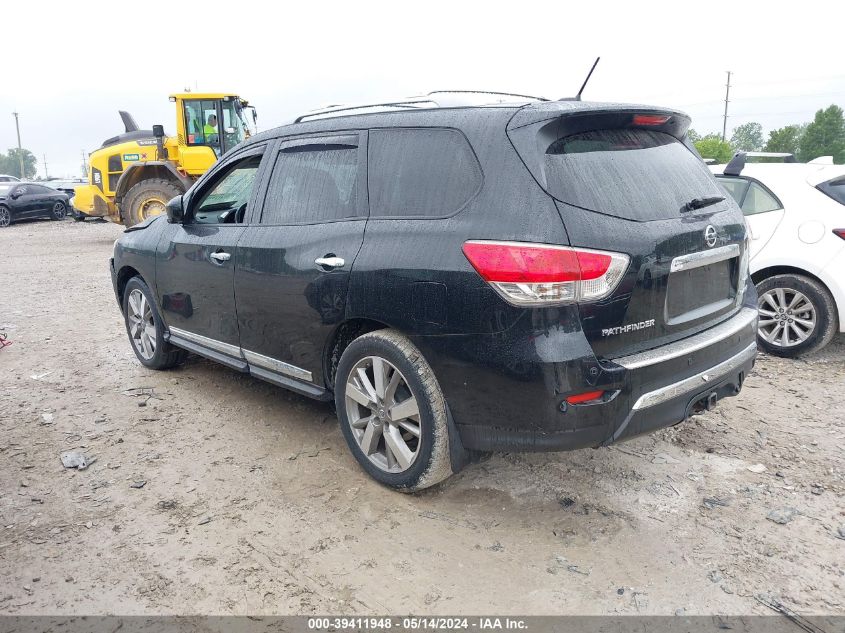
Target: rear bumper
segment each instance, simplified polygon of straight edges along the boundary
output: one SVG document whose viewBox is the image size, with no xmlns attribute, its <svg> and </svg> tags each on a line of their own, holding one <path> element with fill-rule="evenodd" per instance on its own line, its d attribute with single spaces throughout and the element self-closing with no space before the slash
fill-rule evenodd
<svg viewBox="0 0 845 633">
<path fill-rule="evenodd" d="M 479 450 L 555 451 L 606 445 L 679 423 L 689 416 L 697 403 L 737 395 L 753 366 L 756 353 L 756 310 L 748 304 L 726 321 L 695 336 L 640 354 L 612 360 L 597 360 L 592 354 L 581 332 L 546 329 L 542 335 L 513 332 L 507 337 L 479 336 L 421 337 L 414 338 L 432 365 L 443 390 L 465 448 Z M 570 405 L 565 401 L 568 395 L 597 390 L 606 391 L 600 403 Z M 534 351 L 535 362 L 521 362 L 513 357 L 533 355 L 526 347 Z M 476 357 L 483 349 L 483 360 Z M 489 362 L 498 357 L 505 361 Z"/>
</svg>

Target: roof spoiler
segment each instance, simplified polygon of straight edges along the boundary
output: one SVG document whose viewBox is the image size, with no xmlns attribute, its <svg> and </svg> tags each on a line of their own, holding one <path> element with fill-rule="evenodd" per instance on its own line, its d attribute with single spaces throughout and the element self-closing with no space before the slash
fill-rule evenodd
<svg viewBox="0 0 845 633">
<path fill-rule="evenodd" d="M 746 161 L 747 157 L 784 158 L 783 163 L 793 163 L 797 162 L 793 153 L 772 152 L 750 152 L 740 151 L 735 154 L 725 168 L 723 174 L 731 176 L 739 176 L 746 165 Z"/>
</svg>

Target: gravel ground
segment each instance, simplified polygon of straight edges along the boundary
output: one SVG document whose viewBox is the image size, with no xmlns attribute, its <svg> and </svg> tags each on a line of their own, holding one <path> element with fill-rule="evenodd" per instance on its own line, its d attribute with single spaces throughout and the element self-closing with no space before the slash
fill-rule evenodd
<svg viewBox="0 0 845 633">
<path fill-rule="evenodd" d="M 347 451 L 331 408 L 197 358 L 173 372 L 154 372 L 141 367 L 132 354 L 110 284 L 107 262 L 121 227 L 103 223 L 27 222 L 0 231 L 0 327 L 14 343 L 0 352 L 0 614 L 278 614 L 343 613 L 657 614 L 770 613 L 755 596 L 771 595 L 801 614 L 845 614 L 845 415 L 845 341 L 841 336 L 822 353 L 798 362 L 761 356 L 741 395 L 670 430 L 610 448 L 555 454 L 500 454 L 473 466 L 434 489 L 411 497 L 391 492 L 366 478 Z M 59 454 L 78 449 L 97 460 L 83 471 L 64 469 Z"/>
</svg>

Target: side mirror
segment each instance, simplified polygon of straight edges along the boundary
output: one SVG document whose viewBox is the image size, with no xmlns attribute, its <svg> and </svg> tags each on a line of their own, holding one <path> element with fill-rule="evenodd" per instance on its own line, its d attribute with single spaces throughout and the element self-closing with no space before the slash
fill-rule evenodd
<svg viewBox="0 0 845 633">
<path fill-rule="evenodd" d="M 14 200 L 16 200 L 23 195 L 20 191 L 15 191 L 15 192 L 11 194 L 10 198 Z"/>
<path fill-rule="evenodd" d="M 179 195 L 171 199 L 166 206 L 166 213 L 168 218 L 168 222 L 174 224 L 182 224 L 184 220 L 184 211 L 183 196 Z"/>
</svg>

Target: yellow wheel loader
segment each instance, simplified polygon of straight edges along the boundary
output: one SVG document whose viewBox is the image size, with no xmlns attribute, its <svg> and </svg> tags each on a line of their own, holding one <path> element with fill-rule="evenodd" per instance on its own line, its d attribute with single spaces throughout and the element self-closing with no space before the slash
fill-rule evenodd
<svg viewBox="0 0 845 633">
<path fill-rule="evenodd" d="M 100 148 L 90 154 L 87 184 L 75 188 L 73 205 L 76 218 L 101 217 L 130 226 L 165 212 L 165 205 L 172 198 L 185 192 L 199 176 L 209 169 L 220 156 L 252 134 L 257 119 L 255 109 L 240 97 L 221 93 L 182 93 L 169 96 L 176 105 L 176 136 L 165 136 L 162 125 L 154 125 L 152 130 L 141 130 L 128 112 L 120 111 L 126 132 L 106 140 Z M 251 117 L 247 117 L 247 110 L 251 110 Z"/>
</svg>

